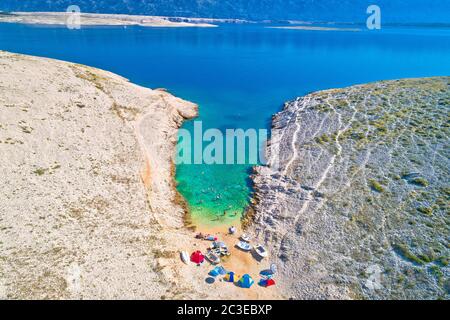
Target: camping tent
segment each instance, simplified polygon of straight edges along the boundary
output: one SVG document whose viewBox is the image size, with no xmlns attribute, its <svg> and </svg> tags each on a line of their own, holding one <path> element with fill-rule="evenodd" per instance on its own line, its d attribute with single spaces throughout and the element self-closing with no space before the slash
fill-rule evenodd
<svg viewBox="0 0 450 320">
<path fill-rule="evenodd" d="M 239 286 L 243 288 L 249 288 L 254 284 L 254 280 L 249 276 L 251 275 L 246 274 L 241 277 L 241 278 L 238 282 Z"/>
<path fill-rule="evenodd" d="M 226 270 L 221 266 L 217 266 L 219 267 L 216 267 L 208 273 L 210 274 L 208 275 L 215 277 L 219 275 L 224 275 L 226 274 Z"/>
<path fill-rule="evenodd" d="M 262 286 L 267 288 L 268 287 L 273 286 L 275 285 L 275 281 L 272 279 L 262 279 L 259 284 Z"/>
<path fill-rule="evenodd" d="M 224 281 L 229 282 L 235 282 L 235 274 L 234 272 L 230 272 L 226 274 L 224 278 Z"/>
<path fill-rule="evenodd" d="M 197 263 L 195 264 L 200 264 L 204 262 L 205 258 L 203 254 L 199 251 L 195 251 L 197 252 L 192 253 L 191 258 L 190 258 L 192 262 Z"/>
</svg>

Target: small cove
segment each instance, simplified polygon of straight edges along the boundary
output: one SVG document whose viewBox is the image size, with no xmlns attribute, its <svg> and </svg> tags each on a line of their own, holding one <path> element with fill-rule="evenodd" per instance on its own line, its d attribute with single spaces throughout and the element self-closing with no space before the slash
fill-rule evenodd
<svg viewBox="0 0 450 320">
<path fill-rule="evenodd" d="M 248 129 L 270 128 L 271 116 L 282 108 L 284 102 L 314 91 L 382 80 L 417 77 L 450 75 L 450 30 L 429 28 L 401 28 L 376 31 L 347 32 L 268 29 L 258 25 L 246 26 L 227 25 L 212 29 L 192 28 L 183 29 L 128 27 L 95 27 L 72 31 L 62 27 L 32 26 L 13 24 L 0 24 L 0 49 L 15 52 L 65 60 L 89 65 L 120 74 L 135 83 L 152 88 L 166 88 L 172 93 L 182 98 L 199 104 L 200 117 L 195 121 L 202 121 L 204 129 L 216 128 L 222 131 L 235 128 Z M 179 191 L 186 199 L 190 208 L 193 221 L 196 225 L 215 226 L 237 223 L 248 205 L 252 190 L 249 177 L 252 165 L 178 165 L 176 177 Z M 185 123 L 184 128 L 193 131 L 193 120 Z"/>
</svg>

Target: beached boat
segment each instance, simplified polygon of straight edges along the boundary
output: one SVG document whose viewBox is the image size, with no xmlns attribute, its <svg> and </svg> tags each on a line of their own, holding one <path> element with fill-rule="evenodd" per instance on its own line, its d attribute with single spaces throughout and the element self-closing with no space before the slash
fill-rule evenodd
<svg viewBox="0 0 450 320">
<path fill-rule="evenodd" d="M 277 265 L 275 264 L 271 264 L 270 269 L 273 275 L 275 275 L 278 271 Z"/>
<path fill-rule="evenodd" d="M 259 244 L 255 246 L 254 249 L 257 254 L 258 255 L 262 258 L 266 258 L 268 256 L 268 252 L 264 246 L 260 244 Z"/>
<path fill-rule="evenodd" d="M 211 246 L 213 249 L 218 248 L 227 248 L 227 245 L 223 242 L 218 241 L 214 241 L 212 244 L 212 246 Z"/>
<path fill-rule="evenodd" d="M 218 256 L 227 256 L 231 255 L 231 254 L 228 249 L 228 247 L 224 244 L 217 244 L 216 242 L 211 246 L 210 250 L 216 254 Z"/>
<path fill-rule="evenodd" d="M 251 236 L 247 234 L 243 234 L 241 237 L 241 240 L 246 242 L 250 242 L 251 240 Z"/>
<path fill-rule="evenodd" d="M 205 256 L 211 264 L 215 265 L 220 263 L 220 261 L 221 261 L 219 257 L 214 251 L 210 250 Z"/>
<path fill-rule="evenodd" d="M 237 247 L 245 251 L 249 251 L 253 248 L 252 247 L 248 242 L 240 241 L 237 245 Z"/>
<path fill-rule="evenodd" d="M 181 260 L 184 262 L 182 263 L 188 264 L 189 260 L 189 255 L 186 251 L 182 251 L 180 254 Z"/>
<path fill-rule="evenodd" d="M 224 247 L 226 248 L 220 248 L 220 252 L 221 256 L 230 256 L 231 254 L 228 249 L 229 248 Z"/>
</svg>

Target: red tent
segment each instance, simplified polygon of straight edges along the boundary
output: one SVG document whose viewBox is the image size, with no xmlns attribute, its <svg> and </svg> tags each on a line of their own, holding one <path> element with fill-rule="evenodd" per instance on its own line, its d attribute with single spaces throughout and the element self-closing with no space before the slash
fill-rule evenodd
<svg viewBox="0 0 450 320">
<path fill-rule="evenodd" d="M 269 287 L 275 285 L 275 281 L 272 279 L 269 279 L 261 281 L 261 285 L 265 287 Z"/>
<path fill-rule="evenodd" d="M 199 251 L 193 252 L 190 258 L 191 261 L 197 264 L 200 264 L 204 262 L 205 258 L 205 256 Z"/>
</svg>

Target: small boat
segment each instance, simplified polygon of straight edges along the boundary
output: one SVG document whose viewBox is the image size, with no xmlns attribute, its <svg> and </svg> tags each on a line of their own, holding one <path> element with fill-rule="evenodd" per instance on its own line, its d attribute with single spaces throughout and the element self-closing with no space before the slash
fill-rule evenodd
<svg viewBox="0 0 450 320">
<path fill-rule="evenodd" d="M 214 241 L 212 245 L 212 247 L 213 249 L 218 248 L 227 248 L 227 245 L 223 242 Z"/>
<path fill-rule="evenodd" d="M 253 248 L 252 247 L 248 242 L 240 241 L 237 245 L 237 247 L 245 251 L 249 251 Z"/>
<path fill-rule="evenodd" d="M 224 247 L 226 248 L 220 248 L 220 252 L 221 256 L 230 256 L 231 254 L 228 249 L 229 248 Z"/>
<path fill-rule="evenodd" d="M 182 251 L 180 254 L 181 260 L 184 262 L 182 263 L 188 264 L 189 260 L 189 255 L 186 251 Z"/>
<path fill-rule="evenodd" d="M 271 264 L 270 269 L 273 275 L 275 275 L 277 273 L 278 269 L 276 264 Z"/>
<path fill-rule="evenodd" d="M 241 237 L 241 241 L 242 240 L 246 242 L 250 242 L 251 240 L 251 236 L 247 234 L 243 234 Z"/>
<path fill-rule="evenodd" d="M 268 256 L 268 252 L 264 246 L 260 244 L 256 245 L 254 249 L 257 254 L 262 258 L 266 258 Z"/>
<path fill-rule="evenodd" d="M 206 254 L 206 258 L 210 261 L 211 264 L 215 265 L 220 263 L 220 259 L 216 253 L 211 250 Z"/>
</svg>

